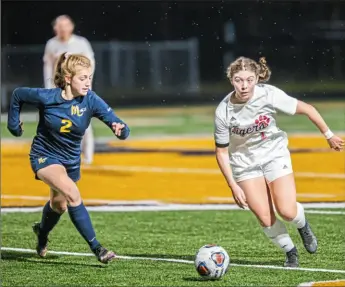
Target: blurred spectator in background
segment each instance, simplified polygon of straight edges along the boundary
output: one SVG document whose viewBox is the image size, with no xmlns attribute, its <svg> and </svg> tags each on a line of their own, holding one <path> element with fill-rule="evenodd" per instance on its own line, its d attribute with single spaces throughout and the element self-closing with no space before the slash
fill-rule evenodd
<svg viewBox="0 0 345 287">
<path fill-rule="evenodd" d="M 46 44 L 43 58 L 44 64 L 44 85 L 46 89 L 55 88 L 52 78 L 55 64 L 61 54 L 67 52 L 74 54 L 83 54 L 91 60 L 93 72 L 95 71 L 95 64 L 94 53 L 88 40 L 85 38 L 74 34 L 74 21 L 67 15 L 59 15 L 53 22 L 53 28 L 56 36 L 48 40 Z M 86 130 L 82 143 L 83 163 L 86 164 L 90 164 L 93 162 L 94 150 L 94 138 L 91 123 Z"/>
</svg>

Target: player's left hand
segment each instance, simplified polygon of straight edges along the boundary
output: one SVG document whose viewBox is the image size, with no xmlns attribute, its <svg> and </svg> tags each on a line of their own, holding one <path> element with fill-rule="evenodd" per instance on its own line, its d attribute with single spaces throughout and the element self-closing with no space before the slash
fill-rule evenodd
<svg viewBox="0 0 345 287">
<path fill-rule="evenodd" d="M 344 140 L 339 137 L 335 135 L 334 136 L 327 140 L 330 147 L 336 151 L 340 151 L 343 150 L 344 146 Z"/>
<path fill-rule="evenodd" d="M 112 123 L 112 128 L 114 132 L 115 135 L 117 136 L 121 136 L 121 132 L 122 130 L 125 126 L 126 125 L 119 123 L 114 123 L 116 122 Z"/>
</svg>

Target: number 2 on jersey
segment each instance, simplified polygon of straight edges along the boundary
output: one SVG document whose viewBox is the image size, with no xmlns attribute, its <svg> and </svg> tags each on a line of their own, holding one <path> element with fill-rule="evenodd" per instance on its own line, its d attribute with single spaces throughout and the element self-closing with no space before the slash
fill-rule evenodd
<svg viewBox="0 0 345 287">
<path fill-rule="evenodd" d="M 63 133 L 68 133 L 72 130 L 68 129 L 72 126 L 72 124 L 71 120 L 66 119 L 62 119 L 61 122 L 62 126 L 63 125 L 60 129 L 60 132 Z"/>
</svg>

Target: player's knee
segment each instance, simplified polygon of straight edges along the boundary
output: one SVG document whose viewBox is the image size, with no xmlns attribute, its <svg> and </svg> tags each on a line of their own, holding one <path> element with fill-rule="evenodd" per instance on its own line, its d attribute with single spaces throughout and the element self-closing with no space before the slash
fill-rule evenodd
<svg viewBox="0 0 345 287">
<path fill-rule="evenodd" d="M 67 201 L 53 201 L 51 202 L 52 208 L 56 213 L 63 214 L 67 209 Z"/>
<path fill-rule="evenodd" d="M 264 214 L 266 215 L 262 215 L 258 216 L 258 218 L 259 222 L 262 227 L 269 227 L 273 225 L 276 219 L 274 214 Z"/>
<path fill-rule="evenodd" d="M 78 189 L 76 188 L 78 187 L 68 187 L 70 188 L 66 188 L 65 192 L 65 196 L 67 201 L 69 205 L 74 206 L 79 205 L 81 202 L 81 197 Z"/>
<path fill-rule="evenodd" d="M 281 209 L 277 209 L 278 214 L 286 221 L 292 221 L 296 216 L 296 208 L 279 208 Z"/>
</svg>

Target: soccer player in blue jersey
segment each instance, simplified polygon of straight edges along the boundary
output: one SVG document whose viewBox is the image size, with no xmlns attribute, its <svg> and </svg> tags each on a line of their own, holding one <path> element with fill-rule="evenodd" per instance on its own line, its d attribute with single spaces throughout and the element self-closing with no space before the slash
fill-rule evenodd
<svg viewBox="0 0 345 287">
<path fill-rule="evenodd" d="M 56 35 L 47 42 L 45 47 L 43 60 L 44 62 L 44 88 L 54 88 L 55 86 L 53 82 L 54 66 L 62 53 L 67 52 L 74 54 L 82 54 L 89 58 L 92 64 L 93 74 L 95 70 L 95 61 L 94 52 L 90 43 L 86 38 L 73 33 L 74 29 L 74 24 L 72 19 L 67 15 L 60 15 L 54 20 L 53 27 Z M 85 131 L 81 145 L 82 149 L 82 163 L 87 164 L 92 164 L 94 155 L 94 137 L 91 123 Z"/>
<path fill-rule="evenodd" d="M 34 88 L 18 88 L 14 90 L 11 100 L 8 116 L 8 128 L 12 135 L 18 137 L 22 135 L 23 131 L 20 119 L 20 112 L 23 104 L 30 104 L 36 106 L 39 111 L 39 121 L 36 135 L 33 140 L 30 153 L 31 166 L 37 179 L 41 180 L 50 187 L 50 199 L 44 207 L 41 222 L 33 224 L 33 230 L 37 236 L 37 243 L 36 250 L 39 256 L 45 257 L 47 250 L 48 234 L 58 222 L 61 216 L 67 209 L 71 220 L 100 262 L 107 263 L 115 257 L 115 253 L 103 247 L 97 239 L 87 210 L 83 204 L 76 182 L 80 179 L 81 141 L 92 117 L 97 117 L 112 129 L 117 138 L 123 140 L 128 137 L 130 131 L 127 125 L 115 115 L 112 109 L 100 97 L 90 90 L 92 75 L 92 68 L 90 60 L 84 55 L 63 53 L 59 58 L 56 67 L 54 78 L 54 82 L 57 88 L 52 89 Z"/>
</svg>

